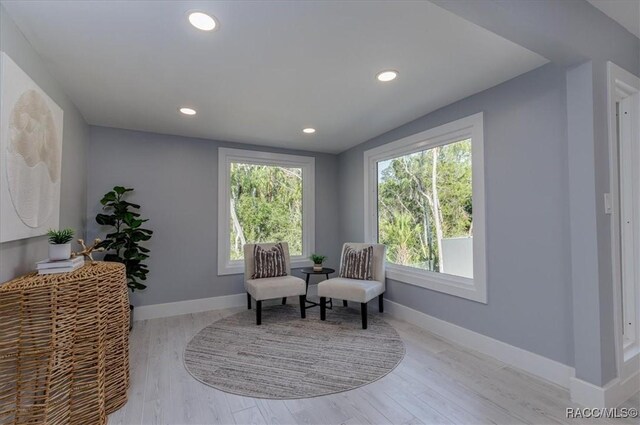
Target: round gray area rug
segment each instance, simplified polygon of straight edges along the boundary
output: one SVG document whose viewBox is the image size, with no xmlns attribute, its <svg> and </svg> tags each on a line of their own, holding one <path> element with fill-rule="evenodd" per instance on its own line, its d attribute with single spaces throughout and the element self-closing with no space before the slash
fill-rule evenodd
<svg viewBox="0 0 640 425">
<path fill-rule="evenodd" d="M 185 367 L 193 377 L 203 383 L 226 392 L 257 398 L 284 399 L 306 398 L 346 391 L 372 382 L 384 376 L 394 369 L 404 356 L 404 344 L 395 329 L 375 314 L 369 314 L 368 330 L 362 330 L 359 311 L 342 307 L 327 310 L 327 321 L 319 321 L 319 308 L 307 309 L 307 319 L 301 319 L 297 304 L 263 308 L 261 326 L 255 326 L 255 310 L 248 310 L 217 321 L 201 330 L 187 345 L 184 355 Z"/>
</svg>

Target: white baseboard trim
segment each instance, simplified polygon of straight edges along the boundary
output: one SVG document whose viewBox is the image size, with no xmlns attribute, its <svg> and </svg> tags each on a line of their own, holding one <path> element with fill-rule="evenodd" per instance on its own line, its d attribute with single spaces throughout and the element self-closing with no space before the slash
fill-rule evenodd
<svg viewBox="0 0 640 425">
<path fill-rule="evenodd" d="M 572 402 L 579 404 L 586 407 L 599 408 L 605 407 L 605 394 L 606 390 L 605 387 L 600 387 L 583 380 L 574 377 L 571 380 L 570 392 Z"/>
<path fill-rule="evenodd" d="M 571 380 L 574 375 L 574 368 L 542 356 L 514 346 L 429 315 L 389 300 L 385 300 L 385 311 L 394 317 L 425 329 L 448 340 L 495 358 L 505 363 L 566 388 L 570 387 Z"/>
<path fill-rule="evenodd" d="M 237 307 L 246 305 L 246 293 L 237 294 L 222 296 L 189 300 L 160 304 L 148 305 L 136 307 L 134 313 L 134 320 L 139 321 L 186 314 L 202 312 L 213 310 Z"/>
<path fill-rule="evenodd" d="M 640 370 L 624 380 L 620 380 L 617 378 L 613 381 L 619 381 L 607 391 L 605 395 L 605 404 L 609 407 L 616 407 L 627 400 L 634 395 L 640 390 Z"/>
<path fill-rule="evenodd" d="M 246 306 L 247 301 L 245 293 L 197 299 L 135 307 L 134 317 L 134 321 L 139 321 L 202 312 L 214 310 Z M 281 299 L 263 300 L 263 306 L 267 306 L 280 304 Z M 286 303 L 298 305 L 300 299 L 297 296 L 288 298 Z M 255 301 L 252 301 L 252 305 L 255 305 Z"/>
<path fill-rule="evenodd" d="M 572 378 L 571 383 L 571 400 L 586 407 L 599 408 L 612 408 L 618 406 L 636 393 L 640 388 L 640 371 L 636 373 L 624 380 L 616 378 L 611 381 L 603 387 L 601 387 L 577 378 Z"/>
</svg>

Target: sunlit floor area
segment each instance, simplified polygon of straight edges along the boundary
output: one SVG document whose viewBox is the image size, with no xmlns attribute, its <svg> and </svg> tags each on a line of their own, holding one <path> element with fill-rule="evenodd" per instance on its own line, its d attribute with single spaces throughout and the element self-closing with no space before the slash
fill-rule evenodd
<svg viewBox="0 0 640 425">
<path fill-rule="evenodd" d="M 387 321 L 399 332 L 406 346 L 406 355 L 398 367 L 378 381 L 351 391 L 308 399 L 286 400 L 253 399 L 222 392 L 196 381 L 184 368 L 182 356 L 187 342 L 201 329 L 219 319 L 243 310 L 238 308 L 136 322 L 131 335 L 131 386 L 128 403 L 109 417 L 109 424 L 393 424 L 546 424 L 581 423 L 578 419 L 566 419 L 566 408 L 573 407 L 567 390 L 534 377 L 489 357 L 446 341 L 416 326 L 384 316 Z M 589 419 L 588 423 L 637 424 L 637 419 Z M 640 400 L 637 394 L 620 407 L 640 407 Z"/>
</svg>

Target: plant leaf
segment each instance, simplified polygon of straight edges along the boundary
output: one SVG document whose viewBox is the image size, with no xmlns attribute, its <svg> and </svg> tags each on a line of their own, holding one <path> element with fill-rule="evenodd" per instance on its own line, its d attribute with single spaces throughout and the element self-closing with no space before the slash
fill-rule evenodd
<svg viewBox="0 0 640 425">
<path fill-rule="evenodd" d="M 107 192 L 109 193 L 105 194 L 101 201 L 100 201 L 102 205 L 106 205 L 108 202 L 115 201 L 116 199 L 116 194 L 113 192 Z"/>
<path fill-rule="evenodd" d="M 98 224 L 102 225 L 113 226 L 115 223 L 115 216 L 106 214 L 97 214 L 96 218 L 95 219 Z"/>
<path fill-rule="evenodd" d="M 106 254 L 104 257 L 104 261 L 114 262 L 123 263 L 123 260 L 118 256 L 114 254 Z"/>
<path fill-rule="evenodd" d="M 132 203 L 125 201 L 121 201 L 121 204 L 126 206 L 129 207 L 136 209 L 140 209 L 140 205 Z"/>
</svg>

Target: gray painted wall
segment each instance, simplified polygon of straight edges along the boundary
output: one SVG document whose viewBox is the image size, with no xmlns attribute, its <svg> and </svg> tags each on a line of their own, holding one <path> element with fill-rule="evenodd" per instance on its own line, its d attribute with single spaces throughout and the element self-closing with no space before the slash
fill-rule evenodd
<svg viewBox="0 0 640 425">
<path fill-rule="evenodd" d="M 486 232 L 488 271 L 488 304 L 483 304 L 395 281 L 388 280 L 387 298 L 436 317 L 569 365 L 573 365 L 571 289 L 569 235 L 569 218 L 566 125 L 565 70 L 553 65 L 547 65 L 500 85 L 429 114 L 339 155 L 341 236 L 344 240 L 361 241 L 364 235 L 363 220 L 363 151 L 478 112 L 484 112 L 487 227 Z"/>
<path fill-rule="evenodd" d="M 596 225 L 597 203 L 595 190 L 570 190 L 570 225 L 572 242 L 577 247 L 571 250 L 572 258 L 572 280 L 574 325 L 574 344 L 576 377 L 594 382 L 602 382 L 602 368 L 591 367 L 592 362 L 602 363 L 601 341 L 599 337 L 600 333 L 599 270 L 597 261 L 585 262 L 585 258 L 598 258 Z M 594 129 L 592 125 L 584 125 L 593 121 L 593 86 L 592 63 L 588 62 L 567 71 L 568 158 L 569 188 L 591 187 L 595 186 L 595 167 L 585 167 L 581 165 L 595 162 L 595 151 L 589 147 L 593 140 Z"/>
<path fill-rule="evenodd" d="M 617 375 L 616 364 L 610 216 L 606 215 L 602 206 L 603 194 L 611 191 L 609 176 L 609 150 L 607 114 L 607 85 L 606 62 L 611 61 L 640 77 L 640 40 L 602 12 L 585 1 L 560 1 L 432 0 L 437 4 L 477 24 L 548 58 L 558 65 L 570 67 L 567 74 L 569 129 L 568 139 L 571 206 L 571 235 L 570 244 L 573 294 L 579 294 L 573 303 L 575 364 L 577 377 L 597 385 L 605 385 Z M 585 111 L 584 104 L 578 105 L 574 101 L 588 102 L 591 110 Z M 586 74 L 590 74 L 590 82 L 584 78 Z"/>
<path fill-rule="evenodd" d="M 143 207 L 142 214 L 151 220 L 146 225 L 156 232 L 148 245 L 150 249 L 148 288 L 142 292 L 136 291 L 131 298 L 134 305 L 146 305 L 242 293 L 244 289 L 242 275 L 217 276 L 217 205 L 218 147 L 228 147 L 313 156 L 316 162 L 316 251 L 328 255 L 327 266 L 336 266 L 339 256 L 338 213 L 336 188 L 338 184 L 337 156 L 333 155 L 276 149 L 215 141 L 99 127 L 91 127 L 89 150 L 89 175 L 87 205 L 88 226 L 87 233 L 91 240 L 101 232 L 94 219 L 100 208 L 99 201 L 104 193 L 116 185 L 135 187 L 133 199 Z"/>
<path fill-rule="evenodd" d="M 70 227 L 75 229 L 80 238 L 84 235 L 86 207 L 86 142 L 88 138 L 89 129 L 81 114 L 65 95 L 56 81 L 49 75 L 41 58 L 22 34 L 4 8 L 0 4 L 0 49 L 9 55 L 64 111 L 63 146 L 62 159 L 60 227 Z M 44 236 L 8 242 L 0 244 L 0 283 L 34 269 L 35 262 L 47 257 L 47 239 Z M 1 198 L 0 202 L 9 202 Z"/>
</svg>

